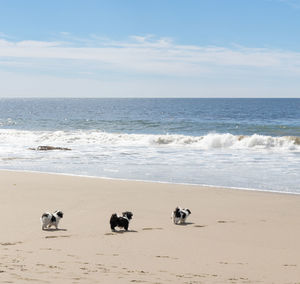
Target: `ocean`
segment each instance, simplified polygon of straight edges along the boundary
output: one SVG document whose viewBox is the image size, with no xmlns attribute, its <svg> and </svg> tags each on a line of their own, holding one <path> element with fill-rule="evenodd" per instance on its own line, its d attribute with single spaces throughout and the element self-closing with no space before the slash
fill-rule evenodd
<svg viewBox="0 0 300 284">
<path fill-rule="evenodd" d="M 206 185 L 291 193 L 300 193 L 300 99 L 128 99 L 72 99 L 68 98 L 52 99 L 41 98 L 23 99 L 8 99 L 0 99 L 0 169 L 46 172 L 123 179 Z M 66 147 L 72 150 L 37 151 L 31 149 L 40 146 Z"/>
</svg>

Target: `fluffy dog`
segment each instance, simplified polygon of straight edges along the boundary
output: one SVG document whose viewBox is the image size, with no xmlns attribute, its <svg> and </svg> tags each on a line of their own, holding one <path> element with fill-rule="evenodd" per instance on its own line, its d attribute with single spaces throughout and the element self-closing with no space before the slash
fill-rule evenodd
<svg viewBox="0 0 300 284">
<path fill-rule="evenodd" d="M 174 224 L 183 224 L 185 223 L 187 218 L 191 213 L 191 211 L 189 209 L 185 208 L 183 209 L 179 207 L 176 207 L 172 214 L 171 218 L 173 219 Z"/>
<path fill-rule="evenodd" d="M 46 212 L 42 215 L 41 219 L 42 225 L 42 230 L 48 229 L 52 226 L 53 226 L 57 229 L 58 229 L 58 225 L 61 218 L 63 218 L 63 212 L 59 210 L 58 210 L 53 213 L 53 214 Z"/>
<path fill-rule="evenodd" d="M 129 223 L 133 216 L 132 212 L 127 211 L 122 213 L 122 216 L 118 216 L 116 213 L 111 215 L 110 222 L 110 226 L 112 231 L 115 231 L 115 227 L 124 228 L 126 232 L 127 230 L 128 232 Z"/>
</svg>

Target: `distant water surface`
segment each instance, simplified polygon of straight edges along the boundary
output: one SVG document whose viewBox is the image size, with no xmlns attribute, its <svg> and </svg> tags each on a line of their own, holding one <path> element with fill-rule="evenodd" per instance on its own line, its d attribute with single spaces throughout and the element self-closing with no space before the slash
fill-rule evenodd
<svg viewBox="0 0 300 284">
<path fill-rule="evenodd" d="M 198 184 L 300 193 L 300 99 L 0 99 L 0 169 L 29 170 L 117 178 Z M 71 148 L 71 151 L 34 151 L 28 149 L 46 145 Z"/>
</svg>

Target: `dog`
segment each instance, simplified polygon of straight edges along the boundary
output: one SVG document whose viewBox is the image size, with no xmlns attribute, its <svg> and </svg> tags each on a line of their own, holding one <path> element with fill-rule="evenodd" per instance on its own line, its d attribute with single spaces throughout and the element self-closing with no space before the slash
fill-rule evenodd
<svg viewBox="0 0 300 284">
<path fill-rule="evenodd" d="M 185 208 L 183 209 L 179 207 L 176 207 L 172 214 L 171 218 L 173 219 L 174 224 L 183 224 L 185 223 L 187 218 L 191 213 L 191 211 L 189 209 Z"/>
<path fill-rule="evenodd" d="M 112 231 L 115 231 L 115 227 L 124 228 L 126 232 L 127 230 L 128 232 L 129 223 L 133 216 L 132 212 L 127 211 L 122 213 L 122 216 L 118 216 L 116 213 L 111 215 L 110 222 L 110 226 Z"/>
<path fill-rule="evenodd" d="M 42 218 L 41 216 L 42 230 L 48 229 L 52 226 L 54 226 L 56 230 L 57 228 L 58 230 L 58 225 L 61 218 L 63 218 L 63 212 L 59 210 L 57 210 L 52 214 L 47 212 L 43 213 Z"/>
</svg>

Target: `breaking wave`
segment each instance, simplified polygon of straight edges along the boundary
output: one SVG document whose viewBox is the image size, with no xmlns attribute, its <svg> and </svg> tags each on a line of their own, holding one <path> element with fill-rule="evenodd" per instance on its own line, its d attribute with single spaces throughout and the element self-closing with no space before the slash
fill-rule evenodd
<svg viewBox="0 0 300 284">
<path fill-rule="evenodd" d="M 195 137 L 171 135 L 161 136 L 154 140 L 155 143 L 160 144 L 168 144 L 189 145 L 201 148 L 202 149 L 226 148 L 237 149 L 244 149 L 248 148 L 257 149 L 277 149 L 300 150 L 300 137 L 294 137 L 290 136 L 278 137 L 266 136 L 255 134 L 250 136 L 234 135 L 228 133 L 226 134 L 208 134 L 204 136 Z"/>
<path fill-rule="evenodd" d="M 96 131 L 26 131 L 2 129 L 0 132 L 0 139 L 1 145 L 15 145 L 29 147 L 35 147 L 39 145 L 68 146 L 68 147 L 89 145 L 110 146 L 143 146 L 147 147 L 151 146 L 192 147 L 205 150 L 220 149 L 262 149 L 279 150 L 300 151 L 300 137 L 296 136 L 285 136 L 277 137 L 260 135 L 256 134 L 248 136 L 239 135 L 211 133 L 203 136 L 169 135 L 134 134 L 118 133 L 111 133 Z"/>
</svg>

